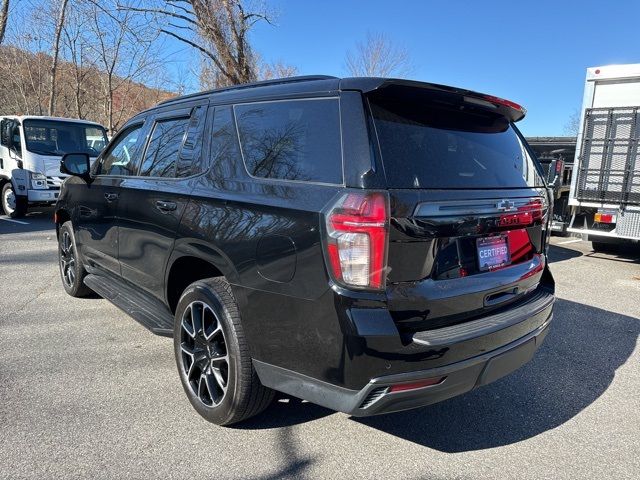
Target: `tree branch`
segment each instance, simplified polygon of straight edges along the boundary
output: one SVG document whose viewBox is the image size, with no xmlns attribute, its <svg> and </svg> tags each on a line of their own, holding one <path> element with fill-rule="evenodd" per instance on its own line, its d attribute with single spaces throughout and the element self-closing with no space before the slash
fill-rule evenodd
<svg viewBox="0 0 640 480">
<path fill-rule="evenodd" d="M 229 75 L 224 68 L 218 59 L 213 53 L 192 41 L 165 29 L 160 29 L 160 32 L 173 37 L 180 41 L 189 45 L 196 49 L 212 60 L 216 66 L 224 75 L 228 77 Z"/>
</svg>

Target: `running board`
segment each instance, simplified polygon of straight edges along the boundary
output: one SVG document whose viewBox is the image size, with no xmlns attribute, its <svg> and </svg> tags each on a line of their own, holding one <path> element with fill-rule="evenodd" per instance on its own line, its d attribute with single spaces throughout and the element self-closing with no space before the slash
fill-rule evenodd
<svg viewBox="0 0 640 480">
<path fill-rule="evenodd" d="M 132 287 L 109 277 L 94 274 L 90 274 L 85 277 L 84 282 L 90 289 L 122 310 L 135 320 L 155 334 L 163 336 L 172 337 L 174 319 L 170 312 L 165 305 Z"/>
</svg>

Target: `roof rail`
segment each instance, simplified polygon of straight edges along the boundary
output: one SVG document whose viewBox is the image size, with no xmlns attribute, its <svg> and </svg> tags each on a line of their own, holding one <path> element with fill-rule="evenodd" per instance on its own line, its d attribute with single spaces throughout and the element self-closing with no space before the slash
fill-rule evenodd
<svg viewBox="0 0 640 480">
<path fill-rule="evenodd" d="M 175 101 L 192 98 L 209 94 L 237 90 L 254 87 L 265 86 L 269 86 L 292 83 L 312 81 L 322 80 L 337 79 L 337 77 L 324 75 L 308 75 L 306 76 L 299 76 L 267 80 L 219 88 L 195 93 L 172 98 L 159 103 L 158 105 L 162 105 L 174 102 Z"/>
</svg>

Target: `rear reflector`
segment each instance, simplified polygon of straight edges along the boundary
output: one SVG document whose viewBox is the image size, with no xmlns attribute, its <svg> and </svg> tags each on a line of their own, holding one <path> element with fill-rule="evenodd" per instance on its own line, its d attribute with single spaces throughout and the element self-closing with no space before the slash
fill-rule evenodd
<svg viewBox="0 0 640 480">
<path fill-rule="evenodd" d="M 409 383 L 398 384 L 390 387 L 389 393 L 413 390 L 429 386 L 440 384 L 447 377 L 435 377 L 437 378 L 432 378 Z"/>
<path fill-rule="evenodd" d="M 608 223 L 606 224 L 616 223 L 616 215 L 614 214 L 597 212 L 594 217 L 594 221 L 598 223 Z"/>
</svg>

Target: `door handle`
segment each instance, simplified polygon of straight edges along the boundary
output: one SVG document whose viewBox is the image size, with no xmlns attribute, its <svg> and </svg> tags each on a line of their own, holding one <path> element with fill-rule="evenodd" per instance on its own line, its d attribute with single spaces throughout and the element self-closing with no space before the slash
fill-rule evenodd
<svg viewBox="0 0 640 480">
<path fill-rule="evenodd" d="M 174 202 L 158 200 L 157 202 L 156 200 L 156 208 L 164 212 L 172 211 L 176 210 L 177 206 L 178 205 Z"/>
<path fill-rule="evenodd" d="M 105 199 L 109 202 L 115 201 L 118 197 L 118 194 L 116 193 L 108 192 L 104 194 Z"/>
</svg>

